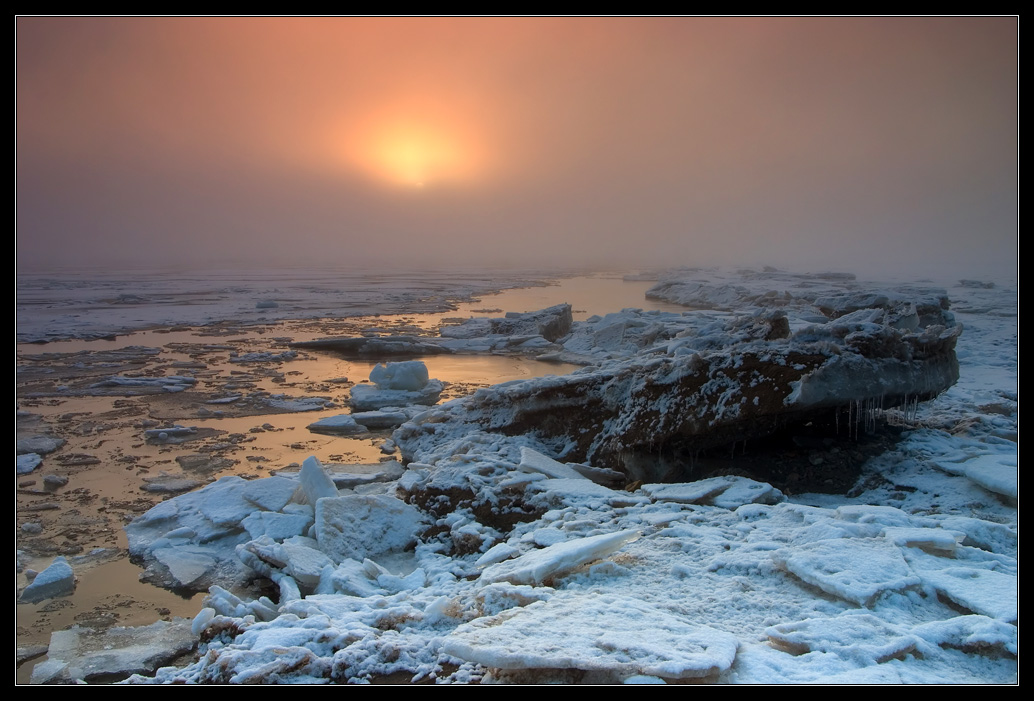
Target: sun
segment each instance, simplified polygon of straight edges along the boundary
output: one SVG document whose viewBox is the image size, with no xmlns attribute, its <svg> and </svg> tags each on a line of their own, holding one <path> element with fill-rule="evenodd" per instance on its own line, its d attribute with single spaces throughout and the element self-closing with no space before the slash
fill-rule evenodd
<svg viewBox="0 0 1034 701">
<path fill-rule="evenodd" d="M 400 187 L 417 190 L 458 183 L 470 184 L 483 175 L 484 159 L 473 128 L 458 119 L 448 119 L 439 114 L 416 111 L 407 111 L 401 115 L 388 113 L 375 114 L 363 123 L 350 129 L 346 138 L 346 157 L 350 163 L 378 181 Z"/>
<path fill-rule="evenodd" d="M 442 136 L 418 127 L 387 129 L 374 144 L 372 155 L 382 171 L 383 176 L 397 183 L 418 188 L 425 187 L 428 183 L 446 179 L 458 170 L 461 159 L 454 144 Z"/>
</svg>

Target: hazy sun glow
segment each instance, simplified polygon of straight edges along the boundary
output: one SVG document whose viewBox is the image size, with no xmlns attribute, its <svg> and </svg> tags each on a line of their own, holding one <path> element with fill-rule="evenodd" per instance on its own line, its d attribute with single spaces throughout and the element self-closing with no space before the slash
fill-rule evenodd
<svg viewBox="0 0 1034 701">
<path fill-rule="evenodd" d="M 468 183 L 483 174 L 483 159 L 473 137 L 459 122 L 451 123 L 441 118 L 395 118 L 377 116 L 349 134 L 347 146 L 347 157 L 351 163 L 379 180 L 407 187 L 421 188 L 439 184 L 463 182 Z"/>
</svg>

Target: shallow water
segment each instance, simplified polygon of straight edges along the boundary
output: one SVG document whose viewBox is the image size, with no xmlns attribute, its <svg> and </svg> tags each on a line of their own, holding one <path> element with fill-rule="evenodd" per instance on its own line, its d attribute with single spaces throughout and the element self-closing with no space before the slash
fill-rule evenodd
<svg viewBox="0 0 1034 701">
<path fill-rule="evenodd" d="M 43 533 L 30 539 L 17 530 L 19 545 L 30 552 L 24 564 L 40 572 L 59 553 L 87 552 L 98 547 L 119 549 L 114 559 L 97 564 L 73 564 L 78 582 L 74 596 L 17 606 L 17 645 L 47 643 L 50 633 L 75 623 L 105 625 L 146 625 L 161 617 L 195 615 L 204 594 L 185 599 L 137 580 L 141 570 L 128 561 L 122 525 L 164 497 L 141 491 L 144 477 L 185 474 L 174 458 L 212 447 L 212 443 L 237 435 L 237 443 L 218 452 L 236 463 L 209 475 L 186 475 L 204 481 L 232 474 L 261 478 L 314 454 L 325 463 L 370 463 L 386 458 L 380 447 L 391 431 L 378 432 L 354 439 L 314 434 L 305 427 L 318 419 L 347 412 L 348 385 L 329 380 L 365 381 L 376 362 L 343 359 L 331 354 L 305 351 L 289 362 L 241 365 L 229 362 L 231 351 L 286 350 L 288 340 L 302 341 L 342 332 L 349 335 L 370 327 L 435 329 L 448 320 L 530 311 L 565 302 L 572 304 L 576 321 L 629 307 L 681 312 L 678 306 L 644 299 L 651 282 L 624 282 L 619 275 L 603 275 L 564 278 L 551 285 L 509 290 L 463 303 L 454 311 L 424 314 L 414 313 L 334 320 L 289 320 L 227 327 L 225 335 L 212 335 L 213 327 L 153 329 L 100 340 L 74 340 L 18 345 L 19 366 L 33 366 L 50 354 L 110 351 L 139 346 L 163 349 L 129 374 L 197 376 L 197 388 L 218 394 L 227 382 L 243 381 L 251 392 L 283 393 L 293 397 L 330 396 L 337 405 L 321 411 L 200 418 L 196 405 L 178 406 L 179 396 L 70 396 L 60 389 L 45 397 L 29 398 L 24 383 L 19 385 L 19 407 L 40 416 L 39 433 L 48 430 L 69 441 L 30 475 L 17 477 L 18 485 L 36 482 L 19 491 L 17 524 L 41 522 Z M 447 383 L 442 401 L 473 392 L 476 388 L 517 379 L 571 372 L 576 366 L 501 355 L 467 356 L 424 357 L 430 376 Z M 144 440 L 141 421 L 177 415 L 171 422 L 221 432 L 212 440 L 172 445 L 151 445 Z M 68 476 L 69 484 L 53 493 L 42 493 L 41 480 L 46 473 Z M 90 366 L 89 354 L 51 363 L 57 376 L 73 366 Z M 61 464 L 61 458 L 84 453 L 100 461 L 85 465 Z M 34 661 L 19 667 L 18 681 L 28 681 Z M 59 510 L 32 511 L 44 503 L 58 503 Z M 121 371 L 95 368 L 98 378 Z M 173 363 L 204 363 L 204 367 L 182 368 Z M 17 576 L 19 589 L 27 583 L 24 575 Z M 221 405 L 205 405 L 216 412 Z"/>
</svg>

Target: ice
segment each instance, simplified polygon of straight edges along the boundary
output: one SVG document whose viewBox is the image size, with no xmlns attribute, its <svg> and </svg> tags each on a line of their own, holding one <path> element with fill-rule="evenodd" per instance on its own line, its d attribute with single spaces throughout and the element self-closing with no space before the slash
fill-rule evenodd
<svg viewBox="0 0 1034 701">
<path fill-rule="evenodd" d="M 307 425 L 308 430 L 317 433 L 345 436 L 366 433 L 367 431 L 366 427 L 357 423 L 351 415 L 347 414 L 337 415 L 338 416 L 327 417 Z"/>
<path fill-rule="evenodd" d="M 527 447 L 521 447 L 521 454 L 520 469 L 530 472 L 540 473 L 554 479 L 564 479 L 585 480 L 586 478 L 573 468 L 558 462 Z"/>
<path fill-rule="evenodd" d="M 269 536 L 264 535 L 238 547 L 237 552 L 242 561 L 254 570 L 272 579 L 274 575 L 274 570 L 280 570 L 289 575 L 301 586 L 306 587 L 311 591 L 320 583 L 321 574 L 325 568 L 334 564 L 329 557 L 318 548 L 316 542 L 311 539 L 296 535 L 282 542 L 277 542 Z"/>
<path fill-rule="evenodd" d="M 353 386 L 351 390 L 350 405 L 358 412 L 374 411 L 392 407 L 407 407 L 413 405 L 432 405 L 437 402 L 444 387 L 438 379 L 431 379 L 421 389 L 412 391 L 408 390 L 382 389 L 374 385 L 366 385 L 360 384 Z"/>
<path fill-rule="evenodd" d="M 326 497 L 338 497 L 338 488 L 315 456 L 310 456 L 303 461 L 298 479 L 308 503 L 315 506 L 319 499 Z"/>
<path fill-rule="evenodd" d="M 383 410 L 363 416 L 372 427 L 404 422 L 395 434 L 404 462 L 337 474 L 335 465 L 317 469 L 323 488 L 304 500 L 296 493 L 303 477 L 221 481 L 155 506 L 127 528 L 132 550 L 179 586 L 209 588 L 208 601 L 192 626 L 205 642 L 196 661 L 155 673 L 157 682 L 305 682 L 434 679 L 443 682 L 666 682 L 694 678 L 725 683 L 1010 683 L 1017 672 L 1017 402 L 1015 323 L 1007 288 L 964 287 L 948 311 L 936 286 L 875 286 L 834 276 L 710 271 L 667 287 L 711 308 L 679 314 L 626 311 L 572 323 L 568 332 L 547 343 L 593 364 L 575 375 L 514 382 L 433 409 Z M 743 438 L 723 454 L 732 474 L 694 475 L 692 450 L 666 456 L 682 483 L 621 487 L 632 480 L 608 456 L 660 459 L 649 441 L 665 418 L 694 404 L 658 401 L 658 386 L 678 379 L 680 363 L 714 363 L 699 390 L 717 410 L 694 417 L 709 431 L 753 418 L 735 392 L 767 377 L 800 383 L 780 397 L 780 419 L 816 396 L 877 377 L 881 365 L 843 359 L 942 348 L 958 343 L 960 382 L 925 404 L 904 397 L 899 410 L 873 402 L 854 404 L 835 445 L 852 453 L 871 420 L 889 417 L 902 437 L 860 466 L 862 478 L 850 493 L 812 494 L 776 488 L 738 462 Z M 602 403 L 630 398 L 642 398 L 636 422 L 583 423 Z M 828 375 L 787 349 L 806 347 L 843 366 Z M 451 341 L 495 347 L 471 321 Z M 265 576 L 281 592 L 277 604 L 242 584 Z M 365 489 L 375 473 L 382 495 L 339 494 L 338 489 Z M 614 452 L 584 450 L 604 432 Z M 549 432 L 568 410 L 577 430 Z M 534 411 L 517 416 L 511 404 L 528 399 Z M 643 442 L 618 441 L 641 427 Z M 598 393 L 577 392 L 605 378 Z M 953 314 L 966 333 L 950 332 Z M 753 360 L 767 371 L 751 376 Z"/>
<path fill-rule="evenodd" d="M 686 504 L 699 503 L 708 503 L 727 509 L 734 509 L 742 505 L 753 503 L 775 504 L 785 499 L 780 491 L 765 483 L 738 476 L 725 476 L 679 484 L 645 484 L 639 488 L 654 501 L 667 501 Z"/>
<path fill-rule="evenodd" d="M 1017 629 L 1014 625 L 981 615 L 966 615 L 943 620 L 922 624 L 913 629 L 914 634 L 929 642 L 945 647 L 953 647 L 965 650 L 990 652 L 996 648 L 1017 655 Z"/>
<path fill-rule="evenodd" d="M 992 492 L 1014 499 L 1018 499 L 1018 476 L 1017 457 L 1014 453 L 1010 455 L 987 455 L 973 458 L 962 465 L 962 471 L 967 477 L 980 486 Z"/>
<path fill-rule="evenodd" d="M 130 395 L 154 392 L 154 391 L 175 393 L 187 390 L 196 383 L 196 379 L 188 376 L 174 376 L 163 377 L 137 377 L 113 376 L 92 385 L 93 388 L 102 389 L 115 393 Z"/>
<path fill-rule="evenodd" d="M 68 595 L 74 592 L 76 584 L 74 573 L 70 565 L 63 556 L 58 556 L 48 567 L 38 574 L 28 586 L 20 593 L 19 602 L 34 603 L 51 598 Z"/>
<path fill-rule="evenodd" d="M 380 410 L 360 412 L 355 412 L 351 414 L 352 419 L 357 423 L 370 430 L 377 430 L 389 428 L 395 428 L 425 410 L 422 406 L 418 409 L 386 407 Z"/>
<path fill-rule="evenodd" d="M 313 516 L 302 514 L 292 514 L 262 511 L 250 514 L 243 520 L 242 524 L 254 540 L 264 535 L 275 541 L 282 541 L 287 538 L 306 533 L 314 521 Z"/>
<path fill-rule="evenodd" d="M 737 644 L 735 637 L 721 631 L 694 624 L 674 614 L 656 608 L 635 599 L 616 595 L 569 594 L 559 595 L 462 626 L 445 639 L 443 648 L 446 653 L 497 670 L 524 670 L 540 668 L 550 670 L 574 669 L 606 674 L 597 680 L 612 682 L 628 676 L 647 674 L 672 679 L 708 677 L 728 669 L 735 659 Z M 518 676 L 515 681 L 535 679 Z"/>
<path fill-rule="evenodd" d="M 828 652 L 866 664 L 880 663 L 896 657 L 901 657 L 915 650 L 918 641 L 917 637 L 870 614 L 850 611 L 834 618 L 814 618 L 798 622 L 781 624 L 769 628 L 766 632 L 769 639 L 779 647 L 797 655 L 813 652 Z"/>
<path fill-rule="evenodd" d="M 27 453 L 16 456 L 16 474 L 20 475 L 32 473 L 42 462 L 42 457 L 36 453 Z"/>
<path fill-rule="evenodd" d="M 327 554 L 337 563 L 347 558 L 360 559 L 407 548 L 415 542 L 418 530 L 424 525 L 424 516 L 414 507 L 394 497 L 386 495 L 349 495 L 321 498 L 316 503 L 315 530 L 320 549 Z"/>
<path fill-rule="evenodd" d="M 390 362 L 385 365 L 377 364 L 372 370 L 369 377 L 370 381 L 375 383 L 378 389 L 385 390 L 420 391 L 429 383 L 429 374 L 425 363 L 421 361 Z"/>
<path fill-rule="evenodd" d="M 937 570 L 925 569 L 920 572 L 924 582 L 955 603 L 971 611 L 1007 622 L 1016 622 L 1018 617 L 1017 598 L 1018 581 L 1014 575 L 990 570 L 962 567 L 947 567 Z"/>
<path fill-rule="evenodd" d="M 293 360 L 298 357 L 297 351 L 291 350 L 278 353 L 268 352 L 258 352 L 239 354 L 235 352 L 231 352 L 229 360 L 230 362 L 242 364 L 249 363 L 279 363 Z"/>
<path fill-rule="evenodd" d="M 150 552 L 151 556 L 165 567 L 177 588 L 196 586 L 199 580 L 211 576 L 213 572 L 218 566 L 219 560 L 206 550 L 192 548 L 188 547 L 163 547 L 155 548 Z"/>
<path fill-rule="evenodd" d="M 821 540 L 800 546 L 776 558 L 786 569 L 804 581 L 825 591 L 863 606 L 871 605 L 883 593 L 919 586 L 920 580 L 911 570 L 898 548 L 882 540 L 861 538 Z"/>
<path fill-rule="evenodd" d="M 185 618 L 171 621 L 158 621 L 148 627 L 116 627 L 101 631 L 77 625 L 52 633 L 48 654 L 48 661 L 34 669 L 31 680 L 33 684 L 51 684 L 90 681 L 102 682 L 113 677 L 123 677 L 133 674 L 153 673 L 159 667 L 192 650 L 198 641 L 191 631 L 191 622 Z"/>
<path fill-rule="evenodd" d="M 33 454 L 44 455 L 54 452 L 63 446 L 66 441 L 60 438 L 42 435 L 34 435 L 36 436 L 19 437 L 16 442 L 16 449 L 18 454 L 23 455 Z"/>
<path fill-rule="evenodd" d="M 482 571 L 479 581 L 488 584 L 505 581 L 514 584 L 533 584 L 540 585 L 569 572 L 583 565 L 609 555 L 640 535 L 639 531 L 628 530 L 598 535 L 555 544 L 540 550 L 532 551 L 510 560 L 491 565 Z"/>
</svg>

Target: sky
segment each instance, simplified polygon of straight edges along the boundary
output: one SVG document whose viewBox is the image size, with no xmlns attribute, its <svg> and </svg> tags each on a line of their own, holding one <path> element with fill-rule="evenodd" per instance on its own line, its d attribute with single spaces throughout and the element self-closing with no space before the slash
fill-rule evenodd
<svg viewBox="0 0 1034 701">
<path fill-rule="evenodd" d="M 479 266 L 604 267 L 699 265 L 749 265 L 921 274 L 948 270 L 976 276 L 1015 273 L 1017 256 L 1017 17 L 795 18 L 190 18 L 18 17 L 16 21 L 17 262 L 20 269 L 305 265 L 419 267 Z"/>
</svg>

